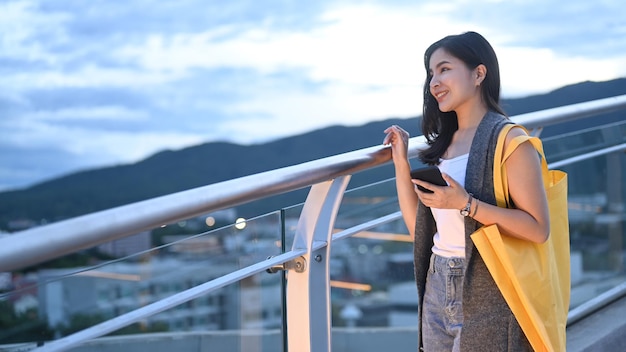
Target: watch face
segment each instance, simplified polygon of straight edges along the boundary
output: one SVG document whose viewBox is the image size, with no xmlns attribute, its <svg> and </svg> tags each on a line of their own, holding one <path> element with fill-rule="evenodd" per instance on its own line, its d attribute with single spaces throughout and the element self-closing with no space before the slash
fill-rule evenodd
<svg viewBox="0 0 626 352">
<path fill-rule="evenodd" d="M 465 217 L 469 216 L 471 207 L 471 200 L 470 200 L 463 209 L 460 210 L 460 214 Z"/>
</svg>

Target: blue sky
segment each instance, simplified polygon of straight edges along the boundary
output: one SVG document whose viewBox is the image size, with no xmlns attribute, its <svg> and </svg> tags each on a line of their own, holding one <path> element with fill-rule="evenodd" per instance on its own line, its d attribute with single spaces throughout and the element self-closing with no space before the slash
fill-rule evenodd
<svg viewBox="0 0 626 352">
<path fill-rule="evenodd" d="M 357 125 L 393 117 L 414 117 L 421 113 L 422 55 L 428 45 L 446 35 L 472 30 L 483 33 L 497 51 L 501 66 L 504 98 L 543 93 L 562 86 L 587 80 L 602 81 L 626 76 L 626 7 L 622 0 L 521 1 L 415 1 L 389 0 L 372 1 L 326 0 L 316 1 L 206 0 L 156 1 L 2 0 L 0 8 L 0 190 L 20 188 L 83 169 L 135 162 L 161 150 L 182 148 L 216 140 L 247 144 L 258 143 L 331 125 Z"/>
</svg>

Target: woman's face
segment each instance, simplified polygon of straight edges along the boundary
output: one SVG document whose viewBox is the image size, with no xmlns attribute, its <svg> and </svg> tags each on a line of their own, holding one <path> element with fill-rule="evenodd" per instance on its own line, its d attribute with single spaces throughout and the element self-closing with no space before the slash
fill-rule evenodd
<svg viewBox="0 0 626 352">
<path fill-rule="evenodd" d="M 459 115 L 459 111 L 470 104 L 474 104 L 477 96 L 480 102 L 480 86 L 476 84 L 476 70 L 472 70 L 468 69 L 464 62 L 448 53 L 445 49 L 439 48 L 433 52 L 430 58 L 429 65 L 429 73 L 431 77 L 429 88 L 430 92 L 437 101 L 439 105 L 439 109 L 443 112 L 455 111 Z"/>
</svg>

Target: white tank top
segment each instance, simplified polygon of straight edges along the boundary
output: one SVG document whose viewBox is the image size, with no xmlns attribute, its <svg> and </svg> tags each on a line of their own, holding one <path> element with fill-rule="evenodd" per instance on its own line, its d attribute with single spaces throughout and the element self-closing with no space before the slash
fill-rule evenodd
<svg viewBox="0 0 626 352">
<path fill-rule="evenodd" d="M 458 209 L 443 209 L 431 208 L 437 227 L 437 232 L 434 236 L 434 245 L 432 249 L 433 253 L 440 256 L 449 258 L 454 257 L 465 258 L 465 239 L 464 218 Z M 438 166 L 441 172 L 448 174 L 463 187 L 465 186 L 465 177 L 469 153 L 450 159 L 442 159 Z"/>
</svg>

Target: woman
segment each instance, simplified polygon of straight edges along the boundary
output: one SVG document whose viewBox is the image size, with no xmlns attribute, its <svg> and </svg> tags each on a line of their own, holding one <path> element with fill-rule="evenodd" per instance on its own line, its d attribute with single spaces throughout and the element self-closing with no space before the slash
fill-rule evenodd
<svg viewBox="0 0 626 352">
<path fill-rule="evenodd" d="M 448 186 L 437 186 L 424 181 L 411 179 L 407 155 L 408 133 L 396 125 L 387 128 L 384 143 L 391 144 L 399 203 L 403 218 L 414 241 L 415 274 L 419 293 L 420 345 L 427 351 L 532 351 L 531 347 L 497 287 L 469 236 L 482 225 L 496 224 L 509 235 L 539 243 L 545 242 L 549 233 L 548 205 L 542 181 L 540 159 L 530 143 L 522 143 L 505 163 L 510 195 L 515 207 L 511 209 L 496 206 L 493 178 L 493 162 L 496 142 L 501 128 L 510 122 L 499 105 L 500 81 L 497 58 L 491 45 L 478 33 L 468 32 L 458 35 L 448 36 L 432 44 L 426 51 L 424 61 L 427 74 L 424 90 L 422 130 L 429 146 L 420 153 L 421 162 L 439 167 Z M 508 134 L 505 143 L 526 132 L 514 127 Z M 420 191 L 416 185 L 429 189 L 432 193 Z"/>
</svg>

